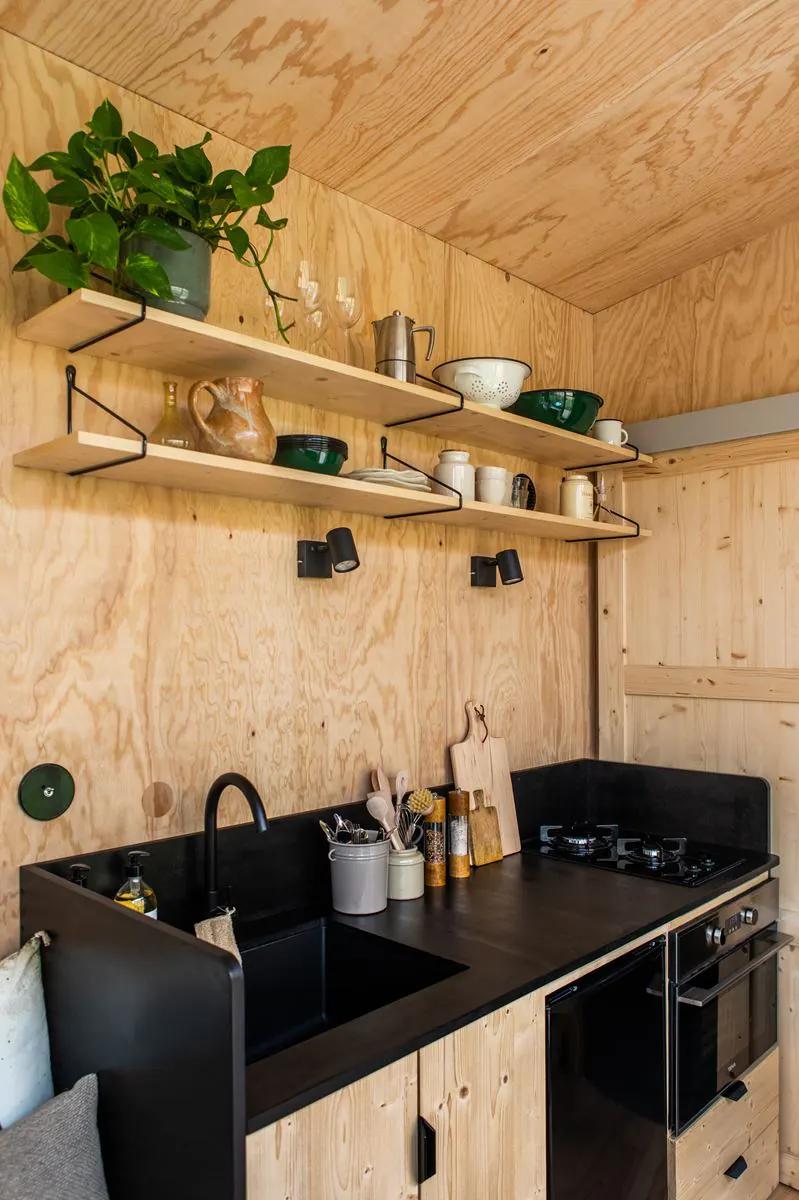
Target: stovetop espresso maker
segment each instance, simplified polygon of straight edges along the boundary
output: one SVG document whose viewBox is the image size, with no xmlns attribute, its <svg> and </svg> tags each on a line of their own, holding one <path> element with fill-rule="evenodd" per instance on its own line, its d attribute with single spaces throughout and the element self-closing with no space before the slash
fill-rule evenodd
<svg viewBox="0 0 799 1200">
<path fill-rule="evenodd" d="M 435 343 L 435 328 L 431 326 L 416 326 L 412 318 L 404 315 L 397 309 L 391 315 L 372 322 L 375 344 L 376 373 L 412 383 L 416 381 L 416 369 L 415 348 L 413 338 L 415 333 L 428 332 L 428 343 L 425 361 L 431 358 Z"/>
</svg>

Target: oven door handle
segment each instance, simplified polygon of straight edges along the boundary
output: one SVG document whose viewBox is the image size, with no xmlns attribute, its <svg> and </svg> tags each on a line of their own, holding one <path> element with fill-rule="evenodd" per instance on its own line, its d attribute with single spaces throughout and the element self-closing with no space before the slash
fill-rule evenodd
<svg viewBox="0 0 799 1200">
<path fill-rule="evenodd" d="M 776 934 L 768 948 L 742 968 L 726 978 L 711 988 L 689 988 L 678 995 L 678 1003 L 700 1008 L 704 1007 L 757 969 L 765 962 L 777 954 L 794 940 L 788 934 Z"/>
</svg>

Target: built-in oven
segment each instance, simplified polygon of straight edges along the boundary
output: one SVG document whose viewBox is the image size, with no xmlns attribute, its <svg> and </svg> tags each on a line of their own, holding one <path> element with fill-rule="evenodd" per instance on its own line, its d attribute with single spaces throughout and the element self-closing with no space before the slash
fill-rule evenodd
<svg viewBox="0 0 799 1200">
<path fill-rule="evenodd" d="M 777 954 L 792 939 L 777 932 L 778 882 L 772 879 L 670 936 L 670 1128 L 677 1135 L 721 1094 L 735 1101 L 745 1094 L 745 1085 L 737 1078 L 777 1042 Z"/>
</svg>

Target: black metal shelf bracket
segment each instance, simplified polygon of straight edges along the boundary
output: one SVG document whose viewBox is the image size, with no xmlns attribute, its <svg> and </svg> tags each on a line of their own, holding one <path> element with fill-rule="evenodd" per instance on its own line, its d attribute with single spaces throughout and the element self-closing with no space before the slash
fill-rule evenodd
<svg viewBox="0 0 799 1200">
<path fill-rule="evenodd" d="M 582 466 L 571 466 L 562 468 L 566 471 L 571 472 L 581 471 L 588 472 L 594 472 L 601 469 L 619 467 L 623 468 L 632 465 L 640 459 L 640 452 L 639 447 L 631 443 L 629 443 L 624 447 L 635 452 L 632 458 L 607 462 L 594 463 Z"/>
<path fill-rule="evenodd" d="M 634 527 L 635 533 L 621 533 L 613 535 L 563 539 L 568 543 L 597 542 L 605 542 L 613 540 L 634 540 L 640 537 L 641 524 L 634 519 L 600 504 L 597 512 L 603 512 L 616 517 Z"/>
<path fill-rule="evenodd" d="M 460 491 L 424 471 L 412 464 L 388 452 L 388 440 L 384 435 L 381 439 L 381 452 L 383 469 L 386 469 L 389 460 L 413 471 L 419 471 L 432 483 L 438 484 L 454 494 L 458 501 L 457 505 L 447 509 L 438 510 L 442 512 L 459 512 L 463 507 L 463 497 Z M 384 519 L 389 520 L 405 519 L 416 517 L 425 517 L 429 519 L 433 513 L 429 510 L 384 515 Z"/>
<path fill-rule="evenodd" d="M 416 377 L 458 397 L 458 406 L 447 410 L 424 414 L 418 417 L 406 418 L 386 423 L 386 428 L 393 428 L 425 421 L 441 416 L 446 416 L 462 412 L 465 404 L 465 397 L 459 390 L 439 382 L 417 371 Z"/>
<path fill-rule="evenodd" d="M 68 348 L 68 353 L 75 353 L 121 333 L 141 323 L 145 320 L 147 313 L 146 301 L 142 298 L 139 302 L 140 306 L 139 314 L 120 325 L 116 326 L 73 345 Z"/>
<path fill-rule="evenodd" d="M 141 439 L 141 446 L 138 452 L 91 466 L 68 472 L 70 476 L 80 476 L 137 461 L 146 457 L 148 444 L 147 435 L 140 429 L 77 385 L 76 380 L 76 367 L 71 364 L 66 367 L 67 434 L 73 433 L 73 396 L 77 394 L 117 421 Z"/>
</svg>

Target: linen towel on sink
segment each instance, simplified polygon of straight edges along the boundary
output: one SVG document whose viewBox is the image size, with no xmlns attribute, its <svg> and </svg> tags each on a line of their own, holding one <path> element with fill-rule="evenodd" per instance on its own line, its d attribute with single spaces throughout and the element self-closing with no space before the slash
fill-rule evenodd
<svg viewBox="0 0 799 1200">
<path fill-rule="evenodd" d="M 42 980 L 41 949 L 50 942 L 45 933 L 36 935 L 17 951 L 0 962 L 0 1128 L 6 1128 L 41 1105 L 53 1096 L 49 1041 Z"/>
<path fill-rule="evenodd" d="M 241 954 L 235 936 L 232 919 L 236 909 L 230 909 L 195 924 L 195 936 L 231 953 L 241 963 Z"/>
</svg>

